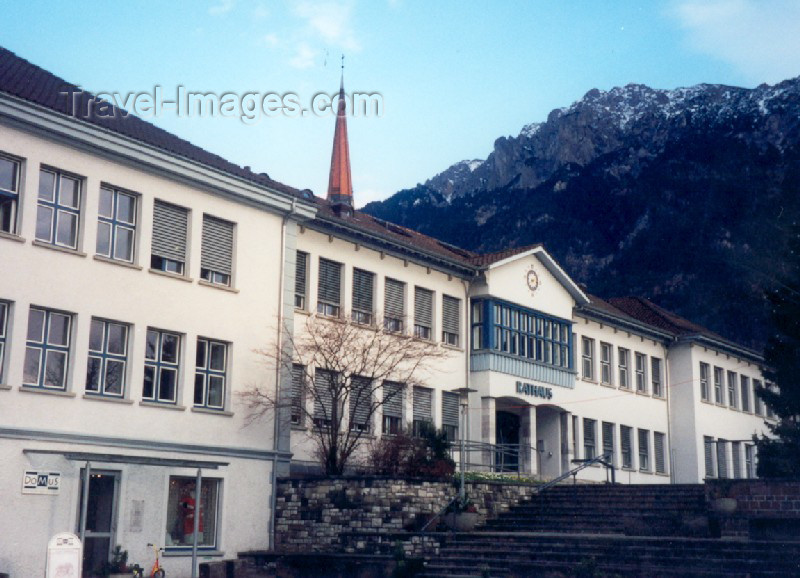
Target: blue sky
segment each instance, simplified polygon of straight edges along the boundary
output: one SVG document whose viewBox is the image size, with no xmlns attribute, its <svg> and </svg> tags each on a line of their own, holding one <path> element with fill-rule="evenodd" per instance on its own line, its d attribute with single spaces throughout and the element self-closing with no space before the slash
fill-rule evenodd
<svg viewBox="0 0 800 578">
<path fill-rule="evenodd" d="M 356 201 L 359 206 L 422 182 L 461 159 L 486 158 L 498 136 L 517 135 L 524 124 L 544 121 L 552 109 L 569 105 L 593 88 L 607 89 L 632 82 L 670 89 L 705 82 L 751 87 L 800 75 L 800 0 L 548 0 L 478 2 L 389 0 L 208 0 L 129 3 L 1 1 L 4 21 L 0 45 L 91 92 L 152 92 L 157 84 L 167 96 L 176 94 L 178 84 L 191 91 L 221 93 L 295 93 L 304 107 L 314 94 L 338 90 L 340 53 L 346 54 L 345 90 L 381 94 L 384 114 L 349 119 L 351 158 Z M 325 195 L 334 123 L 333 116 L 272 116 L 250 124 L 233 117 L 181 116 L 166 110 L 150 121 L 238 164 L 247 165 L 289 185 Z"/>
</svg>

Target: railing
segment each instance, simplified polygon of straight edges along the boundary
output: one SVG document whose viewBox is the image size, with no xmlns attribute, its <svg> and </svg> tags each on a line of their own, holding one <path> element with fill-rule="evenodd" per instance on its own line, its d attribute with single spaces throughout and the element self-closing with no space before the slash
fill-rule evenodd
<svg viewBox="0 0 800 578">
<path fill-rule="evenodd" d="M 615 483 L 615 467 L 610 460 L 610 454 L 605 453 L 590 459 L 578 460 L 571 460 L 575 463 L 579 463 L 579 465 L 571 470 L 537 487 L 536 493 L 540 493 L 552 487 L 571 476 L 573 476 L 573 482 L 576 483 L 577 474 L 582 470 L 594 464 L 603 464 L 608 472 L 610 471 L 611 483 Z"/>
<path fill-rule="evenodd" d="M 535 459 L 537 450 L 534 446 L 529 447 L 518 444 L 493 444 L 477 441 L 464 441 L 465 458 L 464 465 L 466 471 L 475 470 L 498 472 L 515 473 L 519 475 L 522 471 L 525 459 Z M 450 450 L 451 456 L 456 463 L 460 465 L 460 455 L 461 447 L 459 443 L 454 443 Z"/>
</svg>

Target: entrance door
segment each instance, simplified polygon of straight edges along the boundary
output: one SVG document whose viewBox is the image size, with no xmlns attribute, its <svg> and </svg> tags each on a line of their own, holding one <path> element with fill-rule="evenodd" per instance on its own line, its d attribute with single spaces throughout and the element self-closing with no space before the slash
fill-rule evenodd
<svg viewBox="0 0 800 578">
<path fill-rule="evenodd" d="M 496 471 L 517 472 L 519 470 L 520 418 L 517 414 L 504 411 L 497 411 L 496 416 L 496 443 L 499 447 L 496 453 Z"/>
<path fill-rule="evenodd" d="M 83 555 L 83 573 L 84 577 L 103 576 L 103 567 L 109 560 L 115 537 L 117 509 L 119 472 L 92 470 L 90 474 L 86 515 L 85 536 Z M 84 479 L 87 470 L 82 470 L 81 477 L 81 496 L 79 512 L 83 513 L 83 502 L 87 497 L 83 495 Z M 83 521 L 79 519 L 79 530 Z"/>
</svg>

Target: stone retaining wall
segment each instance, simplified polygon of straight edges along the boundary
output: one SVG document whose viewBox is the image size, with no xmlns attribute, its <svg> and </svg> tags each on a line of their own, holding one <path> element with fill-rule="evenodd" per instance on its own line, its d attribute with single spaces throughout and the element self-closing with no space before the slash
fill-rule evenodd
<svg viewBox="0 0 800 578">
<path fill-rule="evenodd" d="M 721 535 L 728 537 L 749 537 L 762 539 L 781 538 L 787 537 L 796 539 L 800 532 L 800 480 L 768 480 L 758 479 L 738 480 L 724 479 L 722 480 L 706 480 L 706 496 L 711 512 L 719 522 Z M 730 504 L 731 511 L 721 511 L 715 506 L 720 498 L 736 500 Z"/>
</svg>

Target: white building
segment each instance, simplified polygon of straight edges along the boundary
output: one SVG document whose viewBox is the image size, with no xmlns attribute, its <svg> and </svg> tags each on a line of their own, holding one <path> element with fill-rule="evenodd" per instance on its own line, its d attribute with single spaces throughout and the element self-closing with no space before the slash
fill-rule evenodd
<svg viewBox="0 0 800 578">
<path fill-rule="evenodd" d="M 77 97 L 78 111 L 72 110 L 67 83 L 0 48 L 0 389 L 1 521 L 0 570 L 16 576 L 42 575 L 48 538 L 61 531 L 83 536 L 87 569 L 103 563 L 114 544 L 123 544 L 133 562 L 150 563 L 149 541 L 164 546 L 169 574 L 189 575 L 196 535 L 200 558 L 231 557 L 241 550 L 270 547 L 273 476 L 313 462 L 312 424 L 296 418 L 287 407 L 282 417 L 249 424 L 238 393 L 260 384 L 277 390 L 284 401 L 296 393 L 290 371 L 267 371 L 255 351 L 284 340 L 311 315 L 370 324 L 381 318 L 399 333 L 437 343 L 447 354 L 425 384 L 406 384 L 401 403 L 386 408 L 367 428 L 372 435 L 390 434 L 406 421 L 429 421 L 484 448 L 469 459 L 479 468 L 532 472 L 551 479 L 573 468 L 573 461 L 610 453 L 623 483 L 698 482 L 708 476 L 745 477 L 754 473 L 753 433 L 763 431 L 764 410 L 753 390 L 761 384 L 760 356 L 639 299 L 599 300 L 584 293 L 540 245 L 481 256 L 353 211 L 345 115 L 338 116 L 328 201 L 233 165 L 133 117 L 85 115 L 88 96 Z M 467 430 L 460 433 L 458 388 L 470 387 Z M 590 466 L 580 477 L 605 481 L 606 470 Z M 195 533 L 194 498 L 203 510 Z"/>
</svg>

